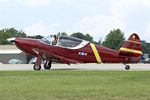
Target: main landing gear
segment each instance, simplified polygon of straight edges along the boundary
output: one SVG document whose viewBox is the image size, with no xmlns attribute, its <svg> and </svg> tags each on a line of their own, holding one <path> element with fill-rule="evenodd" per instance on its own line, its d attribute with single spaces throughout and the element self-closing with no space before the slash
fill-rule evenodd
<svg viewBox="0 0 150 100">
<path fill-rule="evenodd" d="M 37 65 L 34 65 L 33 68 L 35 70 L 41 70 L 41 66 Z"/>
<path fill-rule="evenodd" d="M 34 66 L 33 67 L 34 70 L 41 70 L 41 63 L 42 59 L 41 56 L 38 56 Z"/>
<path fill-rule="evenodd" d="M 44 69 L 46 70 L 50 70 L 51 68 L 51 66 L 52 62 L 50 61 L 46 61 L 46 63 L 44 65 Z"/>
<path fill-rule="evenodd" d="M 125 64 L 124 65 L 126 70 L 130 70 L 130 66 Z"/>
<path fill-rule="evenodd" d="M 41 63 L 42 59 L 40 55 L 39 58 L 38 56 L 34 66 L 33 65 L 33 69 L 39 71 L 37 70 L 41 70 Z M 50 70 L 51 68 L 52 61 L 46 61 L 46 63 L 44 65 L 44 69 L 46 70 Z"/>
</svg>

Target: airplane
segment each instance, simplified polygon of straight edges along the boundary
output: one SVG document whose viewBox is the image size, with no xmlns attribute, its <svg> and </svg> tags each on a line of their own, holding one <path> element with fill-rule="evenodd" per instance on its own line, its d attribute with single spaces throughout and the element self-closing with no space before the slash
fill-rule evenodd
<svg viewBox="0 0 150 100">
<path fill-rule="evenodd" d="M 106 63 L 123 63 L 125 67 L 126 70 L 130 70 L 130 66 L 126 64 L 131 63 L 138 63 L 143 53 L 142 54 L 142 49 L 140 40 L 139 36 L 135 33 L 133 33 L 124 43 L 120 49 L 119 50 L 115 50 L 98 45 L 96 45 L 87 41 L 69 36 L 64 35 L 60 36 L 55 36 L 57 35 L 51 36 L 49 36 L 40 40 L 28 38 L 18 38 L 8 40 L 11 42 L 15 42 L 15 45 L 21 50 L 27 54 L 29 54 L 37 58 L 37 59 L 33 67 L 34 70 L 41 70 L 41 61 L 43 60 L 47 61 L 44 64 L 44 69 L 49 70 L 51 69 L 52 62 L 64 63 L 70 65 L 70 64 L 85 63 L 99 63 L 97 64 Z"/>
</svg>

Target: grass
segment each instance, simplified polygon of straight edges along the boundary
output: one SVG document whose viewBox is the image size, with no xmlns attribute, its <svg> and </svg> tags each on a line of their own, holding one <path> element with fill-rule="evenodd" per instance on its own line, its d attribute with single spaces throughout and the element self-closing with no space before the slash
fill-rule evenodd
<svg viewBox="0 0 150 100">
<path fill-rule="evenodd" d="M 39 72 L 33 71 L 8 71 L 0 72 L 0 100 L 61 100 L 59 99 L 68 100 L 149 100 L 150 98 L 150 72 L 148 71 L 94 71 L 66 71 L 60 70 L 62 71 L 58 71 L 54 70 L 56 71 L 37 71 Z"/>
</svg>

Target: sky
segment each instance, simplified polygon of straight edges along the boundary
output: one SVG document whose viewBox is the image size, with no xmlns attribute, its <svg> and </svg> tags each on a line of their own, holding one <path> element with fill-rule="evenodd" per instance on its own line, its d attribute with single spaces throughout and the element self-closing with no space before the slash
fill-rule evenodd
<svg viewBox="0 0 150 100">
<path fill-rule="evenodd" d="M 28 35 L 40 35 L 47 36 L 51 34 L 55 34 L 59 32 L 68 32 L 66 33 L 71 34 L 74 32 L 78 32 L 89 33 L 92 37 L 93 35 L 95 41 L 100 39 L 104 40 L 106 35 L 112 30 L 115 29 L 120 28 L 124 33 L 127 38 L 133 33 L 138 33 L 142 40 L 146 40 L 146 41 L 150 42 L 150 0 L 0 0 L 0 29 L 13 27 L 19 30 L 23 30 Z"/>
</svg>

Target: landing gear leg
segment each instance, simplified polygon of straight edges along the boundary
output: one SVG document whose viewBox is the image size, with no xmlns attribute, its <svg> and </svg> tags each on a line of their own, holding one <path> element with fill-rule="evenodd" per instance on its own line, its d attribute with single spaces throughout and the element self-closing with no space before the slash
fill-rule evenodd
<svg viewBox="0 0 150 100">
<path fill-rule="evenodd" d="M 52 61 L 46 61 L 46 63 L 44 65 L 44 69 L 46 70 L 50 70 L 51 68 Z"/>
<path fill-rule="evenodd" d="M 130 66 L 125 64 L 124 65 L 126 70 L 130 70 Z"/>
<path fill-rule="evenodd" d="M 38 56 L 37 60 L 36 61 L 34 66 L 33 67 L 34 70 L 41 70 L 41 63 L 42 59 L 41 56 Z"/>
</svg>

